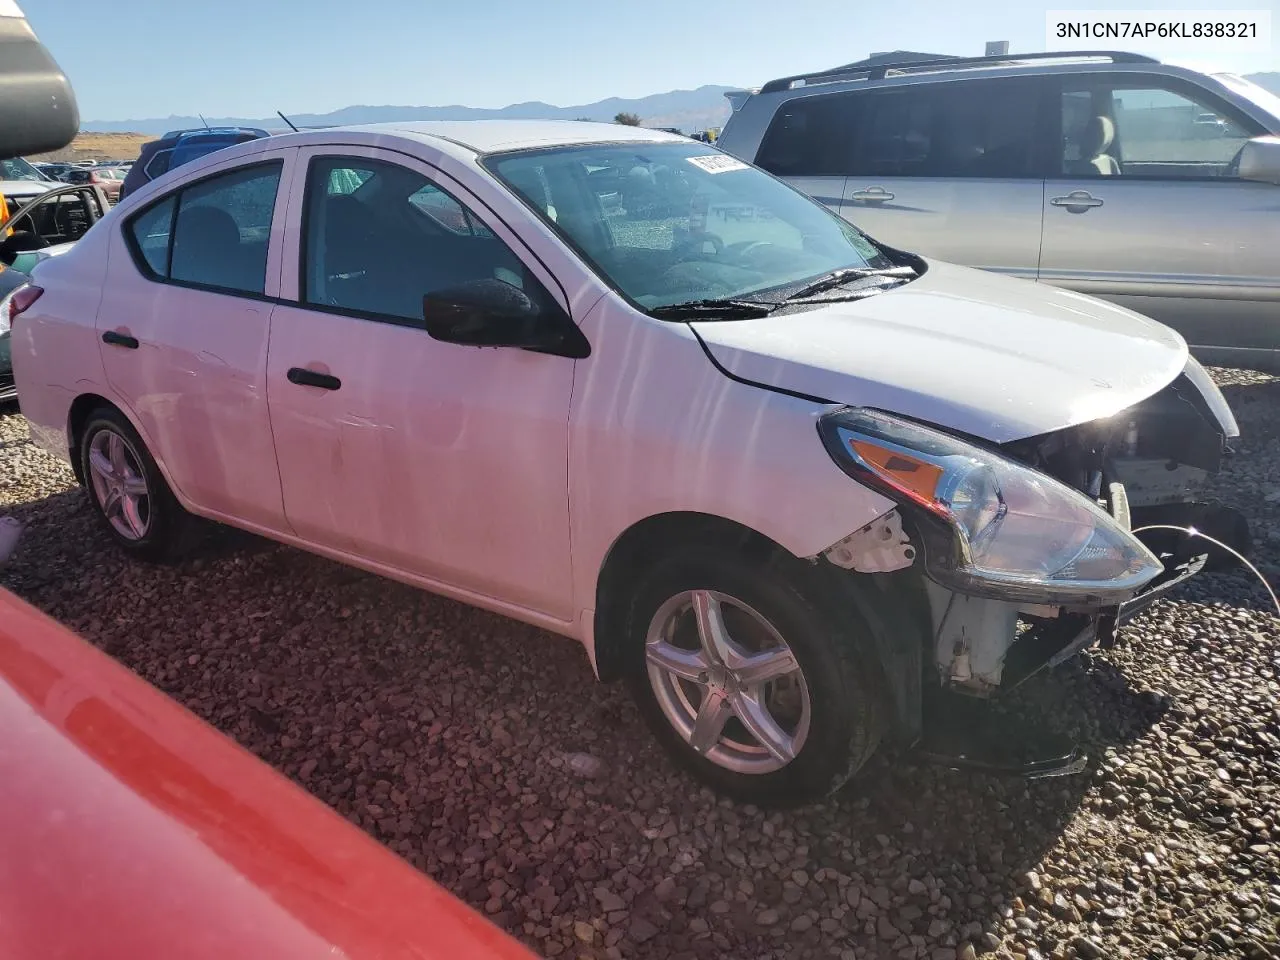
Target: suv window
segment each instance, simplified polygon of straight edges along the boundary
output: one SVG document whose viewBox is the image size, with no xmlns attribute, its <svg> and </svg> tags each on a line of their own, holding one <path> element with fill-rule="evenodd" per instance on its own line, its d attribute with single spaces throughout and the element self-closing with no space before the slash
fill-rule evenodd
<svg viewBox="0 0 1280 960">
<path fill-rule="evenodd" d="M 838 94 L 798 98 L 783 103 L 776 113 L 762 141 L 756 160 L 758 166 L 778 176 L 845 176 L 848 170 L 849 153 L 855 121 L 854 112 L 857 95 Z"/>
<path fill-rule="evenodd" d="M 309 167 L 304 218 L 302 298 L 305 303 L 349 313 L 421 325 L 423 296 L 475 280 L 499 279 L 523 290 L 533 299 L 549 306 L 554 302 L 517 256 L 461 203 L 419 173 L 396 164 L 364 158 L 327 157 L 314 159 Z"/>
<path fill-rule="evenodd" d="M 1067 83 L 1061 94 L 1062 145 L 1060 175 L 1073 177 L 1134 176 L 1149 178 L 1210 178 L 1234 176 L 1232 162 L 1246 141 L 1262 132 L 1213 103 L 1212 98 L 1168 89 L 1151 82 L 1109 78 L 1091 78 Z"/>
<path fill-rule="evenodd" d="M 851 175 L 893 177 L 917 176 L 955 178 L 1017 178 L 1034 176 L 1039 83 L 1029 79 L 937 82 L 868 92 L 859 96 L 858 127 Z"/>
<path fill-rule="evenodd" d="M 759 165 L 779 175 L 846 175 L 880 177 L 1013 178 L 1035 176 L 1037 105 L 1041 87 L 1037 78 L 998 80 L 964 80 L 927 83 L 792 100 L 779 109 L 761 147 Z"/>
<path fill-rule="evenodd" d="M 274 207 L 282 166 L 278 161 L 244 167 L 201 180 L 170 194 L 131 219 L 128 229 L 134 252 L 151 276 L 231 292 L 263 295 L 265 288 L 266 264 Z"/>
</svg>

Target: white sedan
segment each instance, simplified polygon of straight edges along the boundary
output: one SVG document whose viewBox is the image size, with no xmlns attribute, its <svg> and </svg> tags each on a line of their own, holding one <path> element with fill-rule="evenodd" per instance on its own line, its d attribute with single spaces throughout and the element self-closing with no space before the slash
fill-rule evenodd
<svg viewBox="0 0 1280 960">
<path fill-rule="evenodd" d="M 211 154 L 138 190 L 7 300 L 19 397 L 37 443 L 72 463 L 110 538 L 138 558 L 171 559 L 192 545 L 198 517 L 224 522 L 578 639 L 601 680 L 626 679 L 660 740 L 693 773 L 729 795 L 768 805 L 808 802 L 835 790 L 886 740 L 932 745 L 956 729 L 937 704 L 988 698 L 1110 633 L 1131 599 L 1164 575 L 1162 562 L 1127 529 L 1143 508 L 1151 461 L 1163 485 L 1149 506 L 1191 500 L 1236 425 L 1179 336 L 1139 315 L 1082 296 L 939 263 L 882 246 L 785 184 L 704 144 L 654 130 L 579 122 L 487 121 L 338 128 L 260 139 Z"/>
</svg>

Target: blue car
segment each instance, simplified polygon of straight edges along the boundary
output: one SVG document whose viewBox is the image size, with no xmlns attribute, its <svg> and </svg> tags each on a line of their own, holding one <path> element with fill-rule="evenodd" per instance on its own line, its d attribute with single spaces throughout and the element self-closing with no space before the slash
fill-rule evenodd
<svg viewBox="0 0 1280 960">
<path fill-rule="evenodd" d="M 159 139 L 143 145 L 137 160 L 130 168 L 119 193 L 120 200 L 145 184 L 167 172 L 222 148 L 270 135 L 265 129 L 246 127 L 203 127 L 189 130 L 170 131 Z"/>
</svg>

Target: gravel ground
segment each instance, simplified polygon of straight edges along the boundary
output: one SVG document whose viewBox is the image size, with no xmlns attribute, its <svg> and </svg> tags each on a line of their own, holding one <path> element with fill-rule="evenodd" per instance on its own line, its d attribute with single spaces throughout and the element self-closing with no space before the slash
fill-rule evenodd
<svg viewBox="0 0 1280 960">
<path fill-rule="evenodd" d="M 29 526 L 0 582 L 60 619 L 290 776 L 545 956 L 679 958 L 854 957 L 1139 957 L 1280 956 L 1280 621 L 1265 612 L 1265 594 L 1241 574 L 1206 575 L 1129 626 L 1116 648 L 1083 656 L 1027 688 L 1008 709 L 1047 718 L 1086 741 L 1093 761 L 1086 775 L 1035 783 L 978 777 L 881 756 L 835 800 L 809 810 L 775 815 L 721 801 L 678 774 L 655 747 L 622 690 L 595 684 L 582 651 L 569 641 L 298 552 L 227 531 L 216 535 L 201 557 L 171 569 L 129 563 L 107 544 L 66 469 L 31 446 L 21 416 L 0 413 L 0 506 Z M 1280 577 L 1280 379 L 1218 370 L 1246 435 L 1218 493 L 1244 508 L 1255 525 L 1258 557 L 1275 583 Z"/>
</svg>

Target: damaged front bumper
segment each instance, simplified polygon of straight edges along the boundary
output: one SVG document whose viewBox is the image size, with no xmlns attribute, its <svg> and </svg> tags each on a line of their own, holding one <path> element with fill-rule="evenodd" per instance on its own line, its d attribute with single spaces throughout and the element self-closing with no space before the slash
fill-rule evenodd
<svg viewBox="0 0 1280 960">
<path fill-rule="evenodd" d="M 928 543 L 916 539 L 918 523 L 905 526 L 895 511 L 833 546 L 824 555 L 833 565 L 863 573 L 882 574 L 923 566 L 930 574 L 922 579 L 931 633 L 921 661 L 921 723 L 914 741 L 917 755 L 946 765 L 1036 777 L 1066 774 L 1083 770 L 1088 758 L 1069 741 L 1020 717 L 1015 725 L 1003 717 L 999 699 L 1036 675 L 1059 665 L 1092 646 L 1111 647 L 1118 628 L 1201 570 L 1213 559 L 1206 541 L 1178 531 L 1189 527 L 1205 532 L 1243 554 L 1248 552 L 1248 524 L 1236 510 L 1198 500 L 1205 481 L 1219 470 L 1238 429 L 1220 394 L 1193 360 L 1185 373 L 1158 394 L 1113 417 L 1004 446 L 1004 454 L 1077 489 L 1109 512 L 1118 525 L 1132 532 L 1162 563 L 1163 571 L 1130 595 L 1034 598 L 979 583 L 973 590 L 954 578 L 938 576 L 928 562 Z"/>
</svg>

